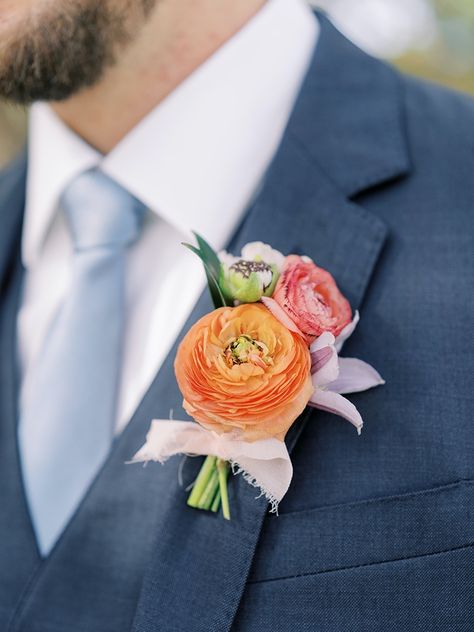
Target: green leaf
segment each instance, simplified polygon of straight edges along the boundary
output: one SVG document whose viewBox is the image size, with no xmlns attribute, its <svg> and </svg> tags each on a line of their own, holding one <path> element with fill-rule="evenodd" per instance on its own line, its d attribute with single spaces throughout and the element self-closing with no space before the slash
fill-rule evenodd
<svg viewBox="0 0 474 632">
<path fill-rule="evenodd" d="M 203 261 L 208 264 L 214 276 L 217 280 L 219 279 L 220 271 L 221 264 L 217 254 L 214 250 L 199 234 L 194 232 L 199 248 L 203 256 Z"/>
<path fill-rule="evenodd" d="M 184 243 L 182 244 L 190 250 L 200 258 L 204 265 L 209 289 L 214 306 L 216 309 L 228 305 L 228 302 L 224 296 L 219 285 L 218 279 L 215 274 L 210 264 L 201 250 L 190 244 Z M 220 261 L 219 266 L 220 268 Z"/>
<path fill-rule="evenodd" d="M 228 304 L 221 290 L 217 280 L 215 278 L 208 270 L 206 265 L 205 265 L 207 281 L 212 300 L 215 307 L 217 309 L 221 307 L 227 306 Z"/>
</svg>

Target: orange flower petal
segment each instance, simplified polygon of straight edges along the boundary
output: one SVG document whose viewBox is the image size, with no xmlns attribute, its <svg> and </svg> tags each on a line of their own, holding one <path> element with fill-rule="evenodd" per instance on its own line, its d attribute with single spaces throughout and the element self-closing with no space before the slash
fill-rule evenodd
<svg viewBox="0 0 474 632">
<path fill-rule="evenodd" d="M 234 308 L 224 307 L 207 314 L 193 326 L 180 344 L 175 362 L 176 377 L 184 399 L 183 405 L 188 414 L 205 427 L 219 433 L 224 433 L 239 430 L 244 440 L 251 441 L 272 437 L 283 440 L 287 431 L 306 406 L 313 391 L 310 373 L 311 360 L 308 348 L 302 337 L 289 330 L 261 304 L 245 304 Z M 242 335 L 262 344 L 243 361 L 229 363 L 225 353 L 227 347 Z M 267 351 L 264 359 L 260 353 L 261 348 Z"/>
</svg>

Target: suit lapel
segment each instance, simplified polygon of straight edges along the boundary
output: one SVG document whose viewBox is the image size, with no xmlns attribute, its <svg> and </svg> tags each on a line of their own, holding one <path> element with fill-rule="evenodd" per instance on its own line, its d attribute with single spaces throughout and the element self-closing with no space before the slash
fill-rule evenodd
<svg viewBox="0 0 474 632">
<path fill-rule="evenodd" d="M 330 270 L 355 309 L 360 307 L 387 235 L 387 229 L 382 221 L 348 199 L 366 188 L 403 175 L 409 170 L 399 120 L 396 81 L 391 70 L 377 66 L 377 77 L 369 79 L 374 62 L 343 39 L 325 19 L 321 18 L 322 33 L 314 59 L 281 145 L 268 173 L 263 189 L 229 246 L 236 253 L 247 241 L 262 240 L 283 251 L 309 255 L 320 265 Z M 215 514 L 188 509 L 184 493 L 166 494 L 155 528 L 157 534 L 134 623 L 134 632 L 158 630 L 226 630 L 230 628 L 243 592 L 267 508 L 264 498 L 256 499 L 255 491 L 237 475 L 230 481 L 230 498 L 233 514 L 230 523 Z M 158 399 L 161 412 L 173 407 L 177 419 L 180 396 L 171 373 L 176 346 L 168 359 Z M 290 452 L 298 438 L 307 417 L 305 412 L 286 437 Z M 182 332 L 212 306 L 204 296 Z M 176 461 L 163 467 L 168 472 L 166 485 L 176 486 Z M 394 141 L 386 150 L 381 150 L 378 134 L 381 130 Z M 374 110 L 367 112 L 366 90 L 374 100 Z M 341 74 L 330 62 L 331 54 L 342 69 Z M 154 468 L 150 466 L 150 476 L 154 476 Z M 354 119 L 353 109 L 360 113 Z"/>
<path fill-rule="evenodd" d="M 16 440 L 16 426 L 18 385 L 16 331 L 16 321 L 21 290 L 22 272 L 20 257 L 21 229 L 24 207 L 25 195 L 26 159 L 22 156 L 0 174 L 0 500 L 0 533 L 6 537 L 0 537 L 0 586 L 5 599 L 13 599 L 22 589 L 32 569 L 38 562 L 38 554 L 21 481 L 19 457 Z M 14 533 L 14 539 L 5 535 Z"/>
<path fill-rule="evenodd" d="M 0 174 L 0 289 L 14 262 L 14 250 L 19 248 L 21 229 L 23 217 L 25 201 L 26 171 L 26 157 L 23 153 Z"/>
</svg>

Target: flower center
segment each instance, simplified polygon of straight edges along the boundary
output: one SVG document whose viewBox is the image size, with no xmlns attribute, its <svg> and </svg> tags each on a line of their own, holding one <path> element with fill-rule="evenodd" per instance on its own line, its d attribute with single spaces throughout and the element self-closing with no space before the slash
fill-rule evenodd
<svg viewBox="0 0 474 632">
<path fill-rule="evenodd" d="M 247 335 L 242 334 L 230 342 L 224 351 L 225 360 L 229 367 L 246 363 L 251 363 L 264 369 L 273 363 L 271 356 L 270 358 L 268 347 L 262 342 L 254 339 Z"/>
<path fill-rule="evenodd" d="M 230 266 L 229 270 L 241 274 L 244 279 L 249 279 L 252 273 L 258 273 L 260 277 L 264 291 L 271 285 L 273 277 L 272 267 L 263 261 L 254 261 L 241 259 Z"/>
</svg>

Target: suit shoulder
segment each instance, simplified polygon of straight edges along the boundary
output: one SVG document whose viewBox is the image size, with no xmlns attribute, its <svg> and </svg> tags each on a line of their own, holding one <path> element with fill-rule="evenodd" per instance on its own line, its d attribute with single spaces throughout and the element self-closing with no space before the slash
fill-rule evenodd
<svg viewBox="0 0 474 632">
<path fill-rule="evenodd" d="M 438 186 L 444 186 L 447 191 L 456 191 L 458 196 L 463 197 L 465 204 L 474 192 L 472 176 L 474 168 L 474 99 L 468 95 L 418 79 L 405 75 L 399 75 L 403 102 L 403 124 L 406 134 L 408 154 L 415 174 L 422 175 L 427 170 L 426 177 L 430 176 L 432 183 L 436 182 Z"/>
<path fill-rule="evenodd" d="M 26 168 L 27 160 L 27 152 L 26 148 L 24 148 L 15 155 L 13 159 L 8 162 L 0 167 L 0 183 L 6 182 L 12 178 L 16 178 L 19 172 L 24 172 Z"/>
<path fill-rule="evenodd" d="M 430 124 L 439 135 L 451 134 L 463 138 L 465 142 L 470 140 L 474 147 L 474 97 L 410 75 L 400 74 L 402 88 L 408 121 L 418 123 L 424 128 Z"/>
</svg>

